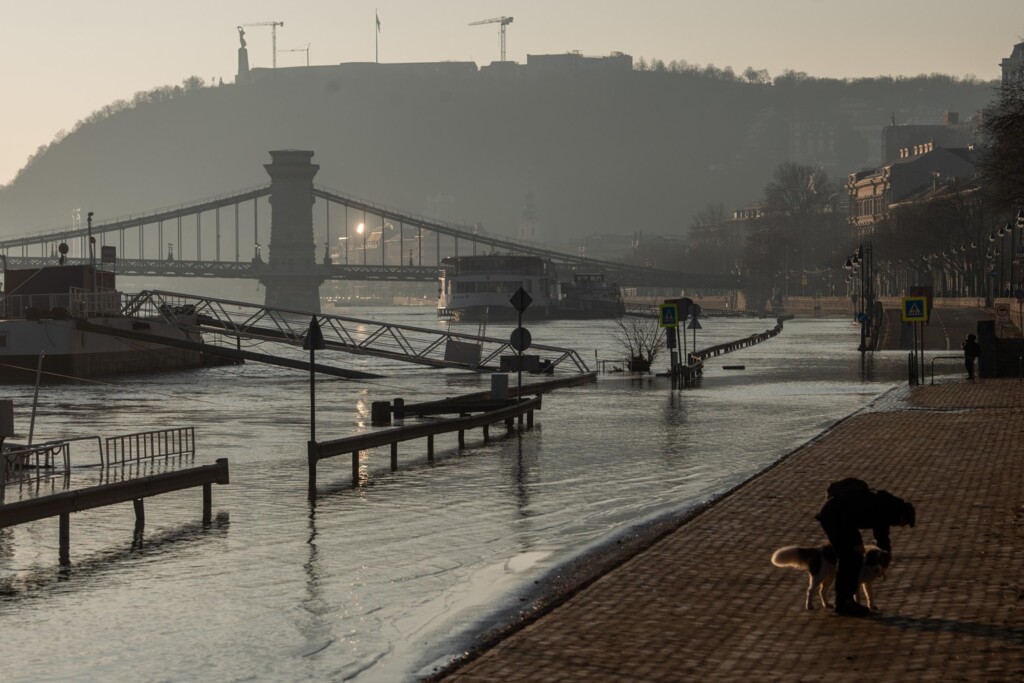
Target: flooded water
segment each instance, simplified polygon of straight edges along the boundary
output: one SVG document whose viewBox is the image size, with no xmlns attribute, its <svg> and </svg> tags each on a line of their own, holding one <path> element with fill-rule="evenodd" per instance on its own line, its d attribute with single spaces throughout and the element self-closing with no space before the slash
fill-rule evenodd
<svg viewBox="0 0 1024 683">
<path fill-rule="evenodd" d="M 134 512 L 129 504 L 71 515 L 71 571 L 58 572 L 58 530 L 55 518 L 0 531 L 0 645 L 4 681 L 111 680 L 237 681 L 242 680 L 404 681 L 425 675 L 463 650 L 482 627 L 517 608 L 535 581 L 626 529 L 699 504 L 755 473 L 905 378 L 905 354 L 876 354 L 863 380 L 857 329 L 846 320 L 789 321 L 781 336 L 709 362 L 701 386 L 673 393 L 666 379 L 603 373 L 596 385 L 546 394 L 535 429 L 484 444 L 479 430 L 467 434 L 468 449 L 457 453 L 455 434 L 436 439 L 437 463 L 427 465 L 425 440 L 400 446 L 400 471 L 391 474 L 386 447 L 365 458 L 365 482 L 352 489 L 349 456 L 320 462 L 317 505 L 307 502 L 306 441 L 309 437 L 309 387 L 307 374 L 258 364 L 41 388 L 35 440 L 98 434 L 106 436 L 179 426 L 195 426 L 198 465 L 229 458 L 232 484 L 213 487 L 214 523 L 204 528 L 199 488 L 147 499 L 145 535 L 133 540 Z M 414 402 L 489 388 L 489 377 L 338 356 L 344 366 L 386 373 L 387 378 L 367 381 L 320 379 L 317 384 L 317 432 L 322 441 L 369 430 L 370 402 L 398 397 Z M 588 363 L 622 356 L 608 321 L 557 321 L 529 325 L 535 343 L 573 346 Z M 699 348 L 760 332 L 775 325 L 771 320 L 706 319 L 696 338 Z M 433 309 L 352 310 L 353 315 L 437 327 Z M 27 435 L 33 387 L 6 387 L 4 393 L 15 400 L 17 430 Z M 513 328 L 491 325 L 487 334 L 503 338 Z"/>
</svg>

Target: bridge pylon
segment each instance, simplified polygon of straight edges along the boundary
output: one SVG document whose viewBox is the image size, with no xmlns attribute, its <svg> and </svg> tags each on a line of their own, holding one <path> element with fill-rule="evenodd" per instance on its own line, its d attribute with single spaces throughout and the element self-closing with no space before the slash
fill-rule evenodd
<svg viewBox="0 0 1024 683">
<path fill-rule="evenodd" d="M 323 275 L 317 275 L 313 226 L 313 180 L 320 167 L 311 162 L 314 152 L 299 150 L 270 151 L 272 163 L 263 165 L 271 179 L 271 221 L 269 255 L 265 265 L 260 265 L 261 256 L 259 249 L 255 260 L 259 279 L 266 289 L 265 305 L 269 307 L 288 308 L 320 312 L 319 286 L 325 281 Z"/>
</svg>

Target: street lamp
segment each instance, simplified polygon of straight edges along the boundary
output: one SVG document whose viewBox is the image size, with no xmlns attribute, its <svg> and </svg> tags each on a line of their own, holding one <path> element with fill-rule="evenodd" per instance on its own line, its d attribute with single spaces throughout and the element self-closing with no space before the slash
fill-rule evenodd
<svg viewBox="0 0 1024 683">
<path fill-rule="evenodd" d="M 367 262 L 366 239 L 365 223 L 359 223 L 356 227 L 356 233 L 362 236 L 362 247 L 364 258 L 364 266 Z"/>
</svg>

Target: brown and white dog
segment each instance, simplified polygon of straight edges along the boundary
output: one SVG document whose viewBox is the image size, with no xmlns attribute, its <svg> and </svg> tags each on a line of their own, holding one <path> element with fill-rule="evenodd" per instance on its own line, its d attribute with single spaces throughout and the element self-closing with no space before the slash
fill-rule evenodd
<svg viewBox="0 0 1024 683">
<path fill-rule="evenodd" d="M 822 604 L 826 609 L 831 607 L 826 596 L 835 580 L 836 572 L 836 557 L 832 545 L 826 544 L 811 547 L 789 546 L 776 550 L 771 557 L 772 564 L 781 567 L 790 567 L 807 571 L 809 579 L 805 603 L 806 609 L 812 609 L 812 597 L 816 589 Z M 864 558 L 860 574 L 859 587 L 863 591 L 868 609 L 875 609 L 870 591 L 870 585 L 875 579 L 883 578 L 891 562 L 891 553 L 872 545 L 866 545 L 864 551 Z"/>
</svg>

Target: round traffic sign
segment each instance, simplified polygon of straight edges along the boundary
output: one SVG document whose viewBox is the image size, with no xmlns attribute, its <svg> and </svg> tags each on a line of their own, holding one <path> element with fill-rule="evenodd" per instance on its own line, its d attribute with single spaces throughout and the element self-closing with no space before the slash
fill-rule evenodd
<svg viewBox="0 0 1024 683">
<path fill-rule="evenodd" d="M 523 351 L 530 347 L 532 339 L 530 332 L 526 328 L 518 327 L 511 334 L 510 339 L 510 343 L 513 348 L 518 351 Z"/>
</svg>

